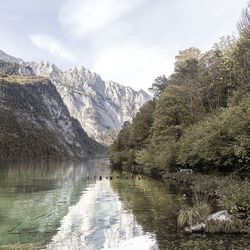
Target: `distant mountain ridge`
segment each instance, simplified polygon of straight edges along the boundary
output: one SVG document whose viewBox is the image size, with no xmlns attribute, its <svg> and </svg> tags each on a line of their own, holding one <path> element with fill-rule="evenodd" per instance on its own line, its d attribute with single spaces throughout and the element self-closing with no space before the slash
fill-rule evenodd
<svg viewBox="0 0 250 250">
<path fill-rule="evenodd" d="M 56 65 L 43 61 L 39 63 L 33 62 L 25 62 L 20 59 L 15 58 L 11 56 L 7 57 L 5 52 L 0 53 L 0 58 L 0 59 L 14 61 L 20 63 L 20 73 L 23 75 L 28 75 L 33 74 L 37 76 L 48 77 L 56 87 L 68 109 L 71 115 L 80 122 L 81 125 L 88 135 L 100 142 L 109 145 L 113 138 L 120 129 L 125 121 L 132 121 L 132 119 L 143 104 L 152 98 L 144 90 L 136 91 L 129 87 L 126 87 L 112 81 L 103 81 L 99 75 L 90 71 L 82 66 L 78 66 L 72 69 L 65 71 L 60 70 Z M 1 58 L 2 54 L 5 58 Z"/>
<path fill-rule="evenodd" d="M 0 59 L 7 62 L 14 63 L 22 63 L 23 61 L 22 59 L 14 57 L 6 53 L 2 50 L 0 50 Z"/>
</svg>

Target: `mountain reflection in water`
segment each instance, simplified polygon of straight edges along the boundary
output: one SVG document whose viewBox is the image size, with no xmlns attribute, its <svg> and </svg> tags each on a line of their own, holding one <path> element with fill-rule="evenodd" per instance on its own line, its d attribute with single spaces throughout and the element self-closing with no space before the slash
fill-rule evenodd
<svg viewBox="0 0 250 250">
<path fill-rule="evenodd" d="M 125 249 L 129 250 L 168 249 L 211 249 L 215 250 L 242 249 L 249 249 L 250 240 L 247 236 L 217 235 L 202 236 L 184 235 L 176 228 L 176 217 L 179 209 L 191 201 L 182 197 L 183 193 L 188 191 L 176 186 L 147 178 L 141 178 L 124 173 L 109 171 L 107 160 L 93 160 L 80 163 L 59 163 L 1 164 L 0 169 L 0 249 L 17 249 L 78 250 Z"/>
</svg>

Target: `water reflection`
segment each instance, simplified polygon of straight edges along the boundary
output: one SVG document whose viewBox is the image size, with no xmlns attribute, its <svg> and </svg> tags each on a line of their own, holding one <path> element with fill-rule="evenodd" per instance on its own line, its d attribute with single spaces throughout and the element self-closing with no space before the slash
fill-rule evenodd
<svg viewBox="0 0 250 250">
<path fill-rule="evenodd" d="M 0 170 L 0 246 L 5 249 L 16 248 L 26 249 L 27 245 L 31 249 L 39 248 L 48 249 L 73 249 L 71 250 L 84 249 L 88 250 L 95 249 L 139 249 L 157 249 L 157 244 L 153 233 L 144 233 L 143 229 L 137 222 L 134 215 L 131 211 L 124 209 L 124 205 L 120 200 L 118 194 L 114 192 L 111 186 L 110 174 L 107 161 L 96 160 L 83 163 L 47 163 L 25 164 L 2 166 Z M 31 246 L 26 244 L 31 242 Z"/>
<path fill-rule="evenodd" d="M 234 236 L 230 235 L 186 235 L 181 233 L 178 229 L 176 224 L 177 218 L 177 213 L 183 205 L 190 203 L 190 200 L 183 198 L 182 194 L 188 192 L 185 188 L 174 186 L 169 183 L 165 183 L 147 178 L 143 179 L 138 177 L 131 178 L 127 178 L 127 173 L 121 173 L 113 172 L 112 175 L 118 175 L 121 177 L 115 179 L 111 184 L 113 189 L 117 192 L 123 203 L 126 210 L 131 210 L 135 216 L 137 221 L 145 232 L 150 232 L 155 234 L 159 249 L 164 250 L 187 250 L 191 249 L 200 250 L 234 250 L 238 249 L 243 250 L 249 249 L 250 240 L 248 235 L 238 235 Z"/>
<path fill-rule="evenodd" d="M 69 249 L 126 249 L 130 250 L 135 249 L 157 249 L 155 240 L 153 234 L 144 234 L 144 233 L 141 227 L 136 221 L 134 215 L 130 212 L 124 209 L 123 205 L 112 189 L 108 180 L 103 180 L 89 186 L 83 193 L 78 203 L 70 208 L 68 214 L 63 219 L 57 234 L 53 238 L 51 243 L 47 247 L 47 249 L 59 249 L 57 250 Z"/>
<path fill-rule="evenodd" d="M 81 163 L 44 163 L 22 164 L 9 164 L 0 168 L 0 216 L 1 220 L 0 227 L 0 246 L 15 244 L 17 242 L 21 244 L 33 242 L 39 245 L 42 245 L 49 241 L 52 236 L 57 233 L 57 228 L 60 224 L 60 220 L 68 213 L 68 208 L 77 202 L 83 190 L 90 184 L 94 182 L 93 178 L 85 178 L 88 176 L 94 176 L 99 169 L 103 172 L 108 171 L 106 167 L 103 167 L 103 162 L 96 161 Z"/>
<path fill-rule="evenodd" d="M 153 249 L 219 249 L 249 249 L 250 239 L 245 236 L 187 236 L 180 233 L 176 227 L 176 213 L 185 204 L 191 202 L 187 199 L 183 199 L 182 193 L 187 191 L 171 185 L 146 178 L 115 172 L 110 173 L 107 161 L 98 160 L 79 163 L 44 163 L 22 164 L 8 164 L 0 166 L 0 249 L 37 249 L 74 250 L 81 249 L 85 250 L 114 249 L 142 250 Z"/>
</svg>

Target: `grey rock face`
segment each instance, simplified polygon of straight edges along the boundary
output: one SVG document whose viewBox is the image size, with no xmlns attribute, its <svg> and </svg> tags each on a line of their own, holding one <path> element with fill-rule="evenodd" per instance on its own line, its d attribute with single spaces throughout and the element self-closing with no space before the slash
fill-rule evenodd
<svg viewBox="0 0 250 250">
<path fill-rule="evenodd" d="M 0 50 L 0 59 L 7 62 L 14 63 L 18 63 L 18 64 L 23 62 L 23 61 L 22 59 L 11 56 L 4 52 L 5 51 Z"/>
<path fill-rule="evenodd" d="M 0 55 L 0 59 L 11 61 L 11 60 L 20 63 L 19 73 L 22 75 L 35 75 L 50 78 L 52 82 L 56 87 L 68 109 L 71 116 L 78 120 L 83 128 L 89 136 L 102 143 L 106 144 L 110 144 L 115 136 L 121 128 L 125 121 L 131 121 L 141 106 L 151 98 L 144 90 L 136 91 L 129 87 L 126 87 L 112 81 L 103 81 L 99 75 L 90 71 L 82 66 L 78 66 L 67 71 L 60 70 L 56 65 L 43 61 L 39 63 L 18 61 L 20 60 L 2 53 Z"/>
<path fill-rule="evenodd" d="M 17 74 L 5 75 L 0 76 L 0 112 L 1 116 L 0 125 L 0 160 L 33 159 L 82 159 L 97 155 L 103 154 L 107 151 L 103 146 L 92 139 L 88 137 L 78 121 L 70 116 L 69 112 L 56 88 L 49 79 L 31 76 L 21 76 Z M 12 68 L 10 64 L 6 63 L 7 69 Z M 18 65 L 13 65 L 14 70 L 18 69 Z M 5 68 L 2 63 L 1 72 Z"/>
<path fill-rule="evenodd" d="M 208 220 L 226 221 L 232 221 L 232 217 L 228 212 L 227 210 L 224 210 L 217 212 L 213 214 L 208 217 Z"/>
<path fill-rule="evenodd" d="M 125 87 L 117 83 L 110 81 L 107 82 L 103 81 L 99 75 L 90 71 L 82 66 L 77 67 L 64 72 L 62 71 L 54 65 L 47 62 L 42 62 L 39 64 L 33 63 L 25 65 L 31 67 L 33 70 L 35 75 L 40 76 L 50 77 L 64 101 L 72 116 L 78 120 L 89 136 L 102 143 L 108 144 L 112 137 L 109 137 L 121 129 L 122 125 L 125 121 L 131 121 L 141 106 L 151 98 L 145 91 L 135 91 L 129 87 Z"/>
<path fill-rule="evenodd" d="M 223 222 L 230 222 L 232 221 L 232 217 L 228 212 L 227 210 L 223 210 L 212 214 L 209 216 L 208 215 L 207 221 L 214 220 L 214 221 Z M 200 223 L 190 227 L 187 227 L 183 230 L 187 233 L 201 233 L 205 231 L 207 226 L 205 223 Z"/>
</svg>

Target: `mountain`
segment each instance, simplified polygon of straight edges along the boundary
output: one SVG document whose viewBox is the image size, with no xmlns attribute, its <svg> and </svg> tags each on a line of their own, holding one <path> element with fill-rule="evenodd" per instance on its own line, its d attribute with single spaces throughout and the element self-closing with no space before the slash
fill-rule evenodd
<svg viewBox="0 0 250 250">
<path fill-rule="evenodd" d="M 19 58 L 14 57 L 10 55 L 9 55 L 2 50 L 0 50 L 0 59 L 7 62 L 14 63 L 19 63 L 23 62 L 23 60 Z"/>
<path fill-rule="evenodd" d="M 117 83 L 110 81 L 103 81 L 99 75 L 90 71 L 82 66 L 78 66 L 72 69 L 63 72 L 55 65 L 47 62 L 33 63 L 35 62 L 22 64 L 26 67 L 31 67 L 37 76 L 49 77 L 52 81 L 61 95 L 72 116 L 78 120 L 89 136 L 102 143 L 109 144 L 114 136 L 121 128 L 125 121 L 131 121 L 141 106 L 151 98 L 144 90 L 134 91 L 132 88 L 123 86 Z"/>
<path fill-rule="evenodd" d="M 89 138 L 77 120 L 71 117 L 69 112 L 56 88 L 52 83 L 50 79 L 31 75 L 22 76 L 20 73 L 22 68 L 19 64 L 0 61 L 0 155 L 0 160 L 56 159 L 58 160 L 73 159 L 81 159 L 103 154 L 107 151 L 104 146 Z M 27 72 L 33 73 L 31 69 L 26 68 Z"/>
<path fill-rule="evenodd" d="M 33 62 L 24 62 L 20 59 L 10 56 L 3 52 L 0 55 L 0 59 L 7 61 L 20 63 L 21 65 L 19 73 L 23 75 L 29 75 L 33 74 L 39 76 L 50 78 L 52 82 L 56 87 L 68 109 L 71 115 L 80 122 L 81 125 L 88 135 L 98 141 L 105 144 L 110 144 L 112 140 L 121 128 L 125 121 L 132 121 L 133 118 L 143 104 L 152 98 L 144 90 L 136 91 L 129 87 L 124 86 L 112 81 L 105 81 L 97 74 L 90 71 L 82 66 L 78 66 L 72 69 L 65 71 L 60 70 L 56 65 L 43 61 L 39 63 Z"/>
</svg>

